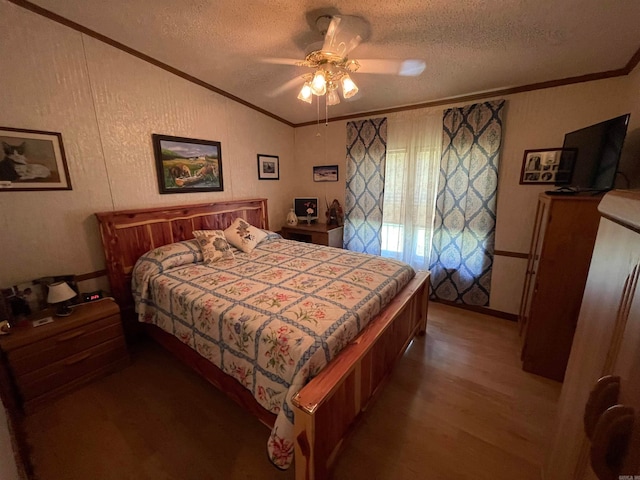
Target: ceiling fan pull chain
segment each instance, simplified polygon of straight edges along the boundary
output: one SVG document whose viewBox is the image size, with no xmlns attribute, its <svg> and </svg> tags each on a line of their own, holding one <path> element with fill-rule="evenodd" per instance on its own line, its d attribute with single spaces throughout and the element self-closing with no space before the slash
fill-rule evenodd
<svg viewBox="0 0 640 480">
<path fill-rule="evenodd" d="M 320 98 L 321 97 L 317 96 L 317 130 L 316 137 L 322 136 L 321 135 L 319 128 L 320 112 Z"/>
<path fill-rule="evenodd" d="M 325 100 L 325 127 L 328 127 L 328 108 L 327 97 L 326 95 L 324 96 Z"/>
</svg>

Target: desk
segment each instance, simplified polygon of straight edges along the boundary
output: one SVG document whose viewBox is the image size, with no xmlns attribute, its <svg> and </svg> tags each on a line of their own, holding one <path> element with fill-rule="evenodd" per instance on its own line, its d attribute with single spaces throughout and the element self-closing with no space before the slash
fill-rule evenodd
<svg viewBox="0 0 640 480">
<path fill-rule="evenodd" d="M 284 226 L 281 230 L 281 235 L 286 239 L 294 240 L 303 242 L 329 246 L 339 248 L 343 248 L 343 226 L 332 225 L 328 225 L 320 223 L 314 223 L 310 224 L 299 224 L 295 226 Z"/>
</svg>

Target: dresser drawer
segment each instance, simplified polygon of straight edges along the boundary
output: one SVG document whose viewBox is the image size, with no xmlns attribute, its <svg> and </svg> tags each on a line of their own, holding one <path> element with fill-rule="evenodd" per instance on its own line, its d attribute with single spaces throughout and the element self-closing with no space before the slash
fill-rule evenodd
<svg viewBox="0 0 640 480">
<path fill-rule="evenodd" d="M 122 336 L 121 330 L 120 319 L 119 315 L 114 315 L 44 339 L 24 346 L 9 353 L 9 359 L 15 376 L 21 376 L 27 373 L 44 367 L 111 339 Z"/>
<path fill-rule="evenodd" d="M 127 357 L 127 353 L 124 339 L 120 337 L 108 341 L 73 355 L 21 376 L 16 376 L 16 382 L 24 401 L 30 400 L 78 379 L 86 376 L 122 359 Z"/>
</svg>

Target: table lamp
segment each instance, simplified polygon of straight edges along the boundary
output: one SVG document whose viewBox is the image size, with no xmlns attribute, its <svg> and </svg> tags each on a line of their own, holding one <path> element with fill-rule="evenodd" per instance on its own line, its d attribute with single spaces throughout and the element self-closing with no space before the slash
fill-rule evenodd
<svg viewBox="0 0 640 480">
<path fill-rule="evenodd" d="M 55 314 L 58 316 L 66 316 L 70 315 L 72 311 L 67 302 L 78 294 L 65 282 L 61 281 L 49 285 L 47 301 L 50 304 L 58 304 Z"/>
</svg>

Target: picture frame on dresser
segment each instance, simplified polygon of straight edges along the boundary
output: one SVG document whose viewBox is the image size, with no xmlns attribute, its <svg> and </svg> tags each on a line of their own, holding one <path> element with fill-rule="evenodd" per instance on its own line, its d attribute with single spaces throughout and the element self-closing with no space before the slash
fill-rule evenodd
<svg viewBox="0 0 640 480">
<path fill-rule="evenodd" d="M 0 141 L 2 148 L 0 163 L 0 191 L 13 191 L 68 190 L 72 189 L 61 133 L 8 127 L 0 127 Z"/>
<path fill-rule="evenodd" d="M 545 148 L 547 149 L 525 150 L 521 169 L 520 184 L 549 184 L 562 185 L 570 183 L 577 154 L 577 149 L 573 148 Z"/>
<path fill-rule="evenodd" d="M 215 141 L 153 134 L 152 137 L 157 173 L 160 194 L 207 192 L 223 191 L 223 180 L 221 142 Z"/>
</svg>

